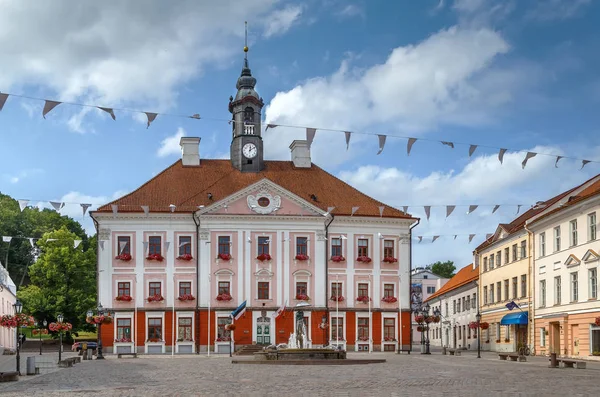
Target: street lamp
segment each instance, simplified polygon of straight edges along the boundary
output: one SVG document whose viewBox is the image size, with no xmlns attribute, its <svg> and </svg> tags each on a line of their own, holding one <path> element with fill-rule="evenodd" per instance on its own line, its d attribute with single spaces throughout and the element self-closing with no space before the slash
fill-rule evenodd
<svg viewBox="0 0 600 397">
<path fill-rule="evenodd" d="M 40 348 L 40 355 L 42 355 L 42 333 L 45 328 L 46 330 L 47 323 L 46 319 L 45 321 L 44 319 L 42 323 L 35 322 L 34 325 L 36 328 L 39 334 Z M 42 327 L 43 324 L 43 329 Z M 39 328 L 38 326 L 39 324 Z"/>
<path fill-rule="evenodd" d="M 477 352 L 477 358 L 481 358 L 480 353 L 480 347 L 481 331 L 480 326 L 481 314 L 478 309 L 476 316 L 477 324 L 477 335 L 478 339 Z"/>
<path fill-rule="evenodd" d="M 104 359 L 102 352 L 102 348 L 101 331 L 102 322 L 101 321 L 98 325 L 98 329 L 97 350 L 97 359 Z M 98 304 L 97 310 L 98 312 L 99 317 L 100 316 L 104 315 L 104 309 L 101 304 Z"/>
<path fill-rule="evenodd" d="M 20 328 L 19 323 L 20 319 L 17 322 L 16 343 L 17 341 L 16 350 L 16 369 L 19 375 L 21 375 L 20 370 Z M 21 302 L 17 299 L 15 303 L 13 305 L 16 316 L 17 315 L 21 314 L 23 306 Z"/>
<path fill-rule="evenodd" d="M 61 357 L 63 347 L 62 338 L 62 329 L 60 329 L 59 332 L 59 363 L 60 363 L 62 356 Z M 64 317 L 62 314 L 58 314 L 57 317 L 58 324 L 59 323 L 63 323 L 64 319 Z"/>
</svg>

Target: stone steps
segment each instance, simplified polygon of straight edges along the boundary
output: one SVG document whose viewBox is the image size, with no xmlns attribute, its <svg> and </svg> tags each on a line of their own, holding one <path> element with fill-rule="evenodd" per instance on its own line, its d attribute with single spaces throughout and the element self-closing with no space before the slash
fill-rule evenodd
<svg viewBox="0 0 600 397">
<path fill-rule="evenodd" d="M 260 352 L 263 350 L 263 346 L 257 345 L 247 345 L 235 353 L 235 355 L 242 356 L 253 356 L 255 352 Z"/>
</svg>

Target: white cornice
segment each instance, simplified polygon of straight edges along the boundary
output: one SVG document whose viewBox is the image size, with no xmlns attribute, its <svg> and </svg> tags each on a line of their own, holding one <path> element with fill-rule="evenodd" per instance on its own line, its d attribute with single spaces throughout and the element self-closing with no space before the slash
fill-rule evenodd
<svg viewBox="0 0 600 397">
<path fill-rule="evenodd" d="M 551 224 L 566 222 L 568 220 L 570 221 L 574 213 L 584 212 L 589 208 L 600 206 L 600 195 L 597 195 L 590 198 L 582 200 L 582 201 L 551 214 L 535 223 L 530 224 L 530 219 L 526 224 L 528 228 L 533 231 L 540 231 L 541 229 L 545 229 Z M 532 220 L 535 221 L 536 217 Z M 556 207 L 550 207 L 555 209 Z M 567 219 L 561 219 L 563 218 L 569 218 Z"/>
</svg>

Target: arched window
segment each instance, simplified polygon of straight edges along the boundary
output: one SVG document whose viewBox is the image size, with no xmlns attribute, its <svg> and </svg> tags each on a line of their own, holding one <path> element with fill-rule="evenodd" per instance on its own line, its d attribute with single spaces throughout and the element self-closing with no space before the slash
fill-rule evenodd
<svg viewBox="0 0 600 397">
<path fill-rule="evenodd" d="M 254 109 L 251 107 L 246 107 L 244 110 L 244 122 L 251 123 L 255 122 L 254 121 Z"/>
</svg>

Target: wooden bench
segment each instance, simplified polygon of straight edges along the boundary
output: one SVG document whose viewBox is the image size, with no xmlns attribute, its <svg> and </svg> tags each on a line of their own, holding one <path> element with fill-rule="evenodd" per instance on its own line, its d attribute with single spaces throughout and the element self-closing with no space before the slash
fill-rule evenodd
<svg viewBox="0 0 600 397">
<path fill-rule="evenodd" d="M 81 361 L 81 357 L 77 356 L 76 357 L 72 357 L 64 359 L 63 360 L 59 362 L 59 367 L 65 368 L 68 367 L 74 367 L 72 366 L 76 363 L 80 363 Z"/>
<path fill-rule="evenodd" d="M 13 381 L 18 381 L 19 379 L 19 373 L 15 371 L 11 371 L 7 372 L 0 372 L 0 382 Z"/>
<path fill-rule="evenodd" d="M 556 359 L 557 363 L 561 366 L 565 368 L 569 368 L 586 369 L 586 365 L 587 365 L 585 361 L 581 361 L 572 359 Z M 549 361 L 551 361 L 550 358 Z"/>
<path fill-rule="evenodd" d="M 119 359 L 123 357 L 124 356 L 130 356 L 134 358 L 137 358 L 137 353 L 118 353 L 118 357 Z"/>
</svg>

